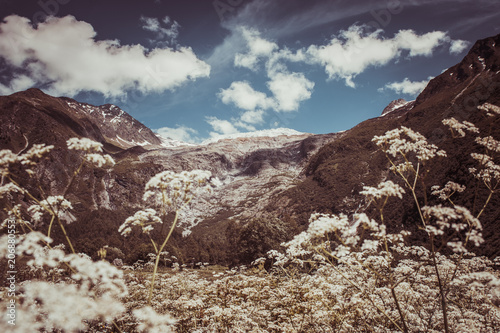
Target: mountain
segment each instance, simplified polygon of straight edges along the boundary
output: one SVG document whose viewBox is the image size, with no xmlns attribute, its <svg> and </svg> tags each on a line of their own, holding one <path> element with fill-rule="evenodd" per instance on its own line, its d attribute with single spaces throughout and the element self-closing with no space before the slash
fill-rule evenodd
<svg viewBox="0 0 500 333">
<path fill-rule="evenodd" d="M 432 165 L 433 171 L 426 179 L 427 185 L 442 185 L 444 179 L 463 184 L 472 189 L 478 185 L 470 175 L 468 168 L 475 165 L 469 153 L 478 151 L 478 146 L 473 140 L 459 139 L 458 143 L 452 139 L 449 130 L 441 123 L 442 119 L 453 117 L 461 121 L 467 120 L 477 125 L 485 135 L 491 135 L 496 138 L 500 138 L 500 127 L 485 116 L 483 111 L 478 111 L 477 107 L 486 102 L 500 106 L 500 35 L 492 37 L 477 41 L 462 61 L 430 81 L 427 86 L 414 102 L 405 104 L 401 99 L 392 103 L 383 111 L 383 116 L 365 121 L 345 132 L 343 136 L 325 145 L 309 161 L 305 168 L 305 179 L 295 187 L 288 190 L 278 197 L 271 205 L 288 212 L 290 219 L 296 220 L 299 225 L 306 225 L 310 214 L 314 212 L 337 213 L 351 213 L 362 210 L 367 205 L 359 193 L 364 185 L 375 186 L 381 181 L 387 179 L 395 179 L 388 172 L 389 167 L 386 157 L 377 148 L 371 140 L 376 135 L 381 135 L 388 130 L 404 126 L 408 127 L 426 136 L 430 142 L 447 151 L 448 155 L 446 162 Z M 498 231 L 500 217 L 498 196 L 490 203 L 487 214 L 482 214 L 483 232 L 488 243 L 477 251 L 481 254 L 492 256 L 500 255 L 500 235 Z M 404 226 L 413 230 L 416 242 L 423 235 L 418 232 L 418 223 L 413 216 L 419 216 L 411 200 L 386 208 L 387 219 L 395 221 L 390 227 L 396 229 Z M 470 207 L 474 201 L 473 195 L 464 195 L 455 202 Z M 478 190 L 478 202 L 485 202 L 487 194 Z"/>
<path fill-rule="evenodd" d="M 65 149 L 65 141 L 72 137 L 87 137 L 104 144 L 104 151 L 113 156 L 117 164 L 110 170 L 87 170 L 73 183 L 67 196 L 73 202 L 74 214 L 79 221 L 68 226 L 68 230 L 78 249 L 94 256 L 100 247 L 108 245 L 122 249 L 128 262 L 144 259 L 151 250 L 138 233 L 125 240 L 116 231 L 125 219 L 143 206 L 142 197 L 145 183 L 163 169 L 177 171 L 199 169 L 209 170 L 221 180 L 221 185 L 210 194 L 197 199 L 181 218 L 180 226 L 191 224 L 191 235 L 184 238 L 177 231 L 167 249 L 183 262 L 200 261 L 224 264 L 247 262 L 275 247 L 306 227 L 312 212 L 351 214 L 366 208 L 367 204 L 359 193 L 365 185 L 376 186 L 381 180 L 390 179 L 388 160 L 371 141 L 374 136 L 404 125 L 421 133 L 434 143 L 448 152 L 448 163 L 436 163 L 426 181 L 433 185 L 441 185 L 442 179 L 453 180 L 474 189 L 467 170 L 473 163 L 469 153 L 478 150 L 474 142 L 462 141 L 458 147 L 440 121 L 450 117 L 473 122 L 496 137 L 500 136 L 499 127 L 495 127 L 476 110 L 484 101 L 500 106 L 500 35 L 477 42 L 463 60 L 432 80 L 415 101 L 396 100 L 384 109 L 380 117 L 367 120 L 347 131 L 323 135 L 315 135 L 283 129 L 256 132 L 245 135 L 215 138 L 198 145 L 192 145 L 160 137 L 115 105 L 94 106 L 63 97 L 57 98 L 33 89 L 0 98 L 0 149 L 7 148 L 19 153 L 27 144 L 43 143 L 54 144 L 55 150 L 38 166 L 36 180 L 20 179 L 39 197 L 42 193 L 61 194 L 77 166 L 76 156 Z M 480 249 L 480 253 L 492 256 L 500 254 L 500 235 L 497 231 L 500 218 L 499 200 L 495 197 L 481 218 L 489 245 Z M 388 206 L 387 220 L 392 221 L 388 229 L 408 228 L 414 231 L 414 241 L 418 242 L 420 235 L 417 226 L 415 207 L 409 199 Z M 456 203 L 469 204 L 475 199 L 465 194 Z M 30 204 L 29 198 L 24 198 L 24 208 Z M 485 194 L 479 191 L 479 200 Z"/>
<path fill-rule="evenodd" d="M 237 230 L 249 221 L 263 215 L 270 198 L 295 185 L 306 162 L 323 144 L 339 135 L 314 135 L 287 129 L 276 129 L 214 139 L 199 145 L 188 144 L 158 136 L 118 107 L 113 105 L 95 106 L 64 97 L 58 98 L 47 95 L 36 88 L 0 98 L 0 149 L 9 149 L 19 153 L 27 144 L 46 143 L 56 146 L 48 159 L 41 162 L 37 169 L 37 180 L 19 180 L 39 197 L 42 193 L 61 194 L 78 166 L 76 154 L 65 149 L 65 141 L 72 137 L 87 137 L 103 144 L 104 151 L 114 157 L 117 165 L 110 171 L 84 170 L 80 177 L 74 181 L 68 196 L 72 202 L 78 223 L 68 226 L 68 232 L 79 240 L 77 247 L 93 254 L 103 245 L 132 248 L 135 242 L 124 244 L 117 232 L 118 226 L 130 215 L 143 206 L 142 197 L 146 182 L 157 173 L 166 169 L 176 171 L 199 169 L 209 170 L 222 181 L 222 185 L 209 197 L 200 198 L 181 219 L 181 225 L 196 224 L 201 231 L 193 237 L 202 237 L 196 241 L 206 243 L 221 242 L 221 248 L 227 240 L 221 238 L 217 230 L 226 229 L 230 220 Z M 202 261 L 214 261 L 214 258 L 206 257 Z M 29 199 L 25 198 L 25 208 L 29 205 Z M 135 257 L 148 254 L 140 253 Z"/>
<path fill-rule="evenodd" d="M 81 103 L 66 97 L 58 98 L 47 95 L 40 90 L 34 88 L 8 96 L 0 98 L 1 121 L 0 128 L 0 134 L 3 146 L 17 151 L 23 147 L 25 143 L 24 134 L 29 138 L 30 143 L 59 143 L 64 142 L 71 137 L 87 137 L 99 142 L 106 143 L 110 150 L 125 149 L 136 146 L 140 146 L 148 148 L 159 147 L 163 142 L 148 128 L 139 122 L 115 105 L 108 104 L 100 106 L 94 106 L 85 103 Z"/>
</svg>

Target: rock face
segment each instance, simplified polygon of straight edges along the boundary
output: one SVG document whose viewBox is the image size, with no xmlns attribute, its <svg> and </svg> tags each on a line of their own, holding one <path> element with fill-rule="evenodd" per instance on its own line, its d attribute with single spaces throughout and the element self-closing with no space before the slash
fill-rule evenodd
<svg viewBox="0 0 500 333">
<path fill-rule="evenodd" d="M 463 61 L 432 80 L 415 101 L 396 100 L 386 107 L 380 117 L 368 120 L 345 132 L 323 135 L 315 135 L 286 131 L 224 139 L 199 145 L 189 145 L 161 138 L 115 105 L 94 106 L 66 98 L 55 98 L 33 89 L 0 98 L 0 148 L 20 152 L 27 144 L 46 143 L 56 146 L 49 158 L 41 163 L 37 171 L 38 180 L 43 180 L 45 193 L 60 194 L 77 166 L 76 157 L 65 149 L 65 141 L 72 137 L 87 137 L 104 144 L 105 153 L 112 154 L 117 163 L 112 170 L 85 170 L 67 195 L 73 203 L 78 221 L 68 227 L 70 234 L 77 239 L 77 247 L 91 254 L 106 245 L 122 248 L 130 261 L 143 258 L 150 250 L 139 237 L 125 241 L 118 236 L 117 229 L 124 219 L 143 206 L 142 197 L 145 183 L 155 174 L 164 170 L 177 171 L 199 169 L 210 170 L 222 183 L 213 193 L 200 197 L 181 218 L 181 226 L 190 225 L 191 237 L 174 237 L 169 249 L 183 260 L 211 261 L 225 264 L 239 262 L 241 253 L 247 255 L 244 260 L 248 260 L 305 228 L 312 212 L 337 213 L 352 213 L 367 206 L 359 193 L 364 185 L 374 186 L 389 177 L 387 160 L 376 148 L 371 139 L 401 125 L 414 129 L 448 152 L 449 163 L 436 166 L 428 182 L 441 185 L 443 179 L 456 181 L 474 187 L 466 177 L 474 144 L 453 145 L 441 120 L 453 116 L 460 120 L 469 120 L 486 129 L 490 124 L 481 118 L 476 110 L 484 101 L 500 106 L 500 35 L 477 42 Z M 500 212 L 494 208 L 483 215 L 484 234 L 494 240 L 481 252 L 488 255 L 500 254 L 500 238 L 496 230 Z M 403 224 L 411 229 L 415 213 L 410 201 L 392 207 L 387 219 L 393 218 L 393 229 Z M 491 136 L 500 137 L 500 129 L 497 125 L 491 129 Z M 25 182 L 39 195 L 37 184 Z M 494 199 L 489 207 L 499 207 L 498 199 Z M 474 199 L 465 196 L 461 202 Z M 25 198 L 25 206 L 29 205 L 29 199 Z"/>
</svg>

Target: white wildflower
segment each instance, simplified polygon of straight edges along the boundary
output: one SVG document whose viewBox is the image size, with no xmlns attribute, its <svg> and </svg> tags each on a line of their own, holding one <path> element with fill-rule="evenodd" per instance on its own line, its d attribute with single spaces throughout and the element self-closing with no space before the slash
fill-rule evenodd
<svg viewBox="0 0 500 333">
<path fill-rule="evenodd" d="M 438 149 L 436 145 L 428 143 L 425 137 L 419 133 L 403 126 L 402 127 L 388 131 L 383 136 L 376 136 L 371 140 L 386 153 L 394 157 L 401 155 L 405 156 L 410 152 L 414 153 L 419 161 L 426 161 L 437 156 L 446 157 L 446 152 Z"/>
<path fill-rule="evenodd" d="M 309 226 L 307 232 L 311 238 L 319 238 L 323 237 L 327 234 L 333 232 L 337 230 L 343 229 L 350 224 L 346 216 L 342 216 L 340 217 L 323 214 L 312 214 L 309 221 Z"/>
<path fill-rule="evenodd" d="M 4 195 L 10 194 L 16 192 L 20 193 L 24 193 L 24 190 L 18 186 L 12 183 L 7 183 L 7 184 L 0 186 L 0 198 L 2 198 L 6 196 Z"/>
<path fill-rule="evenodd" d="M 381 182 L 376 189 L 375 187 L 364 186 L 362 191 L 359 193 L 361 194 L 371 199 L 371 200 L 375 200 L 392 196 L 398 197 L 402 200 L 402 196 L 406 191 L 400 186 L 389 180 L 390 181 Z"/>
<path fill-rule="evenodd" d="M 20 162 L 24 165 L 35 165 L 35 163 L 34 159 L 44 157 L 42 156 L 50 152 L 54 147 L 55 146 L 49 145 L 51 146 L 47 146 L 44 144 L 34 144 L 28 151 L 20 156 L 19 157 Z"/>
<path fill-rule="evenodd" d="M 482 179 L 491 190 L 491 183 L 495 180 L 500 182 L 500 165 L 496 164 L 490 156 L 483 154 L 475 153 L 471 153 L 471 157 L 478 161 L 482 167 L 479 171 L 475 168 L 469 168 L 469 171 L 478 179 Z"/>
<path fill-rule="evenodd" d="M 422 208 L 422 210 L 424 217 L 429 223 L 424 228 L 427 232 L 436 236 L 440 236 L 445 234 L 446 230 L 451 229 L 453 230 L 458 234 L 465 232 L 471 242 L 473 242 L 475 246 L 479 246 L 484 241 L 481 234 L 482 227 L 480 221 L 472 215 L 470 211 L 466 208 L 461 206 L 445 207 L 438 205 L 436 206 L 426 206 Z M 460 245 L 459 247 L 456 241 L 450 242 L 453 251 L 461 251 Z M 430 222 L 435 221 L 435 225 L 431 224 L 430 223 Z"/>
<path fill-rule="evenodd" d="M 490 136 L 484 138 L 478 137 L 475 140 L 477 143 L 482 145 L 485 146 L 488 150 L 496 152 L 500 152 L 500 141 L 499 141 Z"/>
<path fill-rule="evenodd" d="M 138 211 L 132 216 L 127 218 L 123 224 L 119 227 L 118 232 L 124 236 L 127 236 L 132 230 L 132 226 L 138 226 L 142 228 L 142 232 L 148 234 L 154 229 L 153 225 L 156 223 L 162 224 L 162 220 L 156 215 L 156 210 L 149 208 L 142 210 Z"/>
<path fill-rule="evenodd" d="M 497 106 L 490 103 L 485 103 L 479 106 L 478 105 L 478 109 L 486 112 L 488 116 L 491 116 L 500 115 L 500 107 Z"/>
<path fill-rule="evenodd" d="M 479 129 L 473 124 L 464 120 L 461 124 L 459 121 L 452 117 L 453 118 L 445 119 L 442 122 L 443 124 L 449 126 L 452 133 L 454 136 L 454 130 L 457 132 L 460 137 L 465 137 L 466 133 L 465 132 L 466 130 L 470 132 L 479 133 Z"/>
<path fill-rule="evenodd" d="M 68 140 L 67 141 L 67 145 L 68 149 L 73 150 L 80 150 L 86 152 L 94 153 L 98 153 L 102 152 L 102 144 L 87 138 L 77 138 L 75 137 Z"/>
<path fill-rule="evenodd" d="M 70 138 L 67 142 L 68 149 L 80 151 L 84 152 L 83 157 L 84 160 L 92 165 L 100 168 L 103 167 L 111 167 L 115 165 L 113 158 L 107 154 L 103 154 L 102 144 L 87 138 Z"/>
<path fill-rule="evenodd" d="M 35 224 L 41 222 L 43 219 L 43 215 L 47 214 L 55 216 L 69 224 L 74 221 L 73 215 L 68 215 L 70 209 L 73 209 L 71 203 L 62 196 L 51 196 L 46 199 L 41 201 L 39 204 L 35 204 L 29 207 L 28 210 Z"/>
<path fill-rule="evenodd" d="M 105 155 L 94 153 L 89 153 L 84 155 L 84 159 L 91 164 L 95 166 L 100 168 L 103 167 L 110 167 L 114 165 L 115 163 L 113 159 L 110 155 L 105 154 Z"/>
<path fill-rule="evenodd" d="M 432 190 L 431 194 L 439 197 L 440 199 L 445 200 L 449 199 L 454 193 L 459 192 L 459 193 L 463 192 L 466 188 L 465 186 L 455 183 L 456 182 L 449 181 L 441 190 L 439 186 L 432 186 L 431 189 Z"/>
<path fill-rule="evenodd" d="M 211 185 L 208 180 L 211 178 L 211 172 L 202 170 L 195 170 L 191 171 L 184 171 L 180 173 L 176 173 L 171 171 L 164 171 L 156 175 L 149 180 L 145 187 L 145 193 L 143 197 L 143 201 L 148 201 L 157 206 L 162 206 L 168 210 L 173 211 L 179 210 L 192 200 L 201 190 L 208 190 Z"/>
</svg>

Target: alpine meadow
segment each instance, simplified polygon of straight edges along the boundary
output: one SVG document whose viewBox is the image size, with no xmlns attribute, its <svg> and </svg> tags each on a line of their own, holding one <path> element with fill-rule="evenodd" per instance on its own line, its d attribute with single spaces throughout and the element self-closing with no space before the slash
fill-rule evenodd
<svg viewBox="0 0 500 333">
<path fill-rule="evenodd" d="M 0 35 L 0 332 L 51 332 L 137 333 L 142 332 L 316 332 L 495 333 L 500 331 L 500 63 L 499 7 L 495 1 L 372 1 L 316 0 L 306 4 L 296 0 L 191 1 L 188 5 L 166 0 L 139 3 L 110 1 L 94 2 L 47 0 L 24 6 L 7 0 L 2 2 Z"/>
</svg>

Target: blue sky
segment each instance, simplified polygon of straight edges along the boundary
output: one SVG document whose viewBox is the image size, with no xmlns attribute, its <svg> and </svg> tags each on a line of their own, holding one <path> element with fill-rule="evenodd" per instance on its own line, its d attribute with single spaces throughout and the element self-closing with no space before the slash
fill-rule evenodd
<svg viewBox="0 0 500 333">
<path fill-rule="evenodd" d="M 413 100 L 429 79 L 461 60 L 474 41 L 500 33 L 500 3 L 496 0 L 454 1 L 444 0 L 374 1 L 321 0 L 312 1 L 288 0 L 250 0 L 182 1 L 152 0 L 137 1 L 91 0 L 0 0 L 0 96 L 37 86 L 51 95 L 72 97 L 79 101 L 98 105 L 108 103 L 116 104 L 149 127 L 166 136 L 185 141 L 196 142 L 219 135 L 283 127 L 310 133 L 328 133 L 349 129 L 364 120 L 378 116 L 387 104 L 398 97 Z"/>
</svg>

